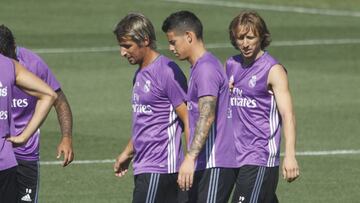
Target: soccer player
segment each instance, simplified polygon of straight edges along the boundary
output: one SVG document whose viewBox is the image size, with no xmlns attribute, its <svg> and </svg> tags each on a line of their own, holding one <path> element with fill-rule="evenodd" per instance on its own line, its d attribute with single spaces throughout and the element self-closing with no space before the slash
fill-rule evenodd
<svg viewBox="0 0 360 203">
<path fill-rule="evenodd" d="M 188 202 L 227 202 L 232 189 L 235 176 L 233 167 L 236 167 L 234 160 L 235 147 L 233 143 L 233 135 L 230 119 L 228 122 L 229 110 L 229 93 L 228 82 L 225 71 L 220 61 L 211 53 L 206 50 L 203 40 L 202 31 L 202 25 L 199 19 L 192 13 L 188 11 L 180 11 L 170 15 L 163 23 L 162 29 L 166 34 L 169 44 L 169 48 L 179 60 L 186 60 L 191 64 L 188 94 L 188 103 L 190 134 L 190 145 L 187 153 L 179 171 L 178 184 L 182 190 L 188 190 L 189 197 Z"/>
<path fill-rule="evenodd" d="M 125 57 L 130 64 L 139 66 L 133 79 L 132 102 L 133 121 L 132 124 L 132 137 L 123 151 L 117 158 L 114 166 L 115 176 L 122 177 L 127 171 L 131 160 L 133 159 L 134 181 L 135 186 L 133 194 L 133 203 L 148 203 L 155 202 L 160 203 L 177 202 L 178 195 L 178 188 L 176 182 L 178 169 L 183 157 L 183 152 L 181 148 L 181 136 L 183 129 L 183 123 L 188 130 L 188 124 L 187 111 L 185 101 L 187 85 L 185 76 L 179 67 L 172 61 L 156 51 L 156 39 L 154 29 L 152 23 L 144 15 L 137 13 L 130 13 L 121 20 L 117 25 L 114 32 L 120 47 L 121 56 Z M 187 130 L 184 133 L 188 134 Z"/>
<path fill-rule="evenodd" d="M 237 154 L 235 162 L 239 164 L 239 169 L 232 201 L 245 203 L 252 202 L 272 203 L 278 201 L 275 193 L 278 181 L 281 129 L 283 125 L 285 141 L 285 154 L 282 169 L 284 179 L 290 182 L 296 179 L 299 175 L 299 167 L 295 155 L 295 118 L 286 70 L 279 62 L 268 53 L 265 49 L 270 43 L 270 34 L 264 21 L 256 12 L 250 11 L 244 11 L 234 18 L 230 24 L 229 29 L 230 40 L 235 49 L 239 50 L 241 54 L 230 57 L 226 62 L 226 70 L 232 91 L 231 100 L 234 131 Z"/>
<path fill-rule="evenodd" d="M 21 145 L 27 142 L 45 118 L 56 98 L 56 93 L 52 91 L 50 87 L 43 82 L 28 71 L 18 63 L 0 54 L 0 184 L 0 202 L 14 203 L 19 201 L 17 199 L 18 193 L 17 174 L 17 163 L 12 145 Z M 16 85 L 24 91 L 38 99 L 35 111 L 26 127 L 18 136 L 10 137 L 10 134 L 13 134 L 15 126 L 11 114 L 11 106 L 14 86 Z"/>
<path fill-rule="evenodd" d="M 64 154 L 63 166 L 67 166 L 72 161 L 74 156 L 72 146 L 72 115 L 70 107 L 58 81 L 56 79 L 45 62 L 36 54 L 25 48 L 17 46 L 15 42 L 14 37 L 10 29 L 4 25 L 0 25 L 0 53 L 19 62 L 21 64 L 28 70 L 48 84 L 58 95 L 57 99 L 54 104 L 57 114 L 62 134 L 62 138 L 57 148 L 57 158 L 60 158 L 61 154 Z M 33 202 L 37 202 L 39 181 L 39 148 L 40 130 L 38 129 L 26 144 L 22 146 L 14 148 L 17 161 L 18 161 L 17 178 L 19 185 L 19 201 Z M 36 107 L 37 98 L 25 93 L 15 86 L 12 101 L 12 114 L 15 124 L 16 135 L 20 134 L 24 129 L 27 123 L 30 119 Z"/>
</svg>

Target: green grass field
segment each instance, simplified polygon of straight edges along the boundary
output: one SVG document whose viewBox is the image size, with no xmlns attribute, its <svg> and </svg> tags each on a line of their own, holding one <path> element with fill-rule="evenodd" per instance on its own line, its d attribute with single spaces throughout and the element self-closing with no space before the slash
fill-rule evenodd
<svg viewBox="0 0 360 203">
<path fill-rule="evenodd" d="M 358 0 L 299 0 L 249 0 L 246 2 L 262 6 L 257 11 L 264 17 L 272 34 L 273 44 L 268 50 L 284 64 L 288 71 L 296 111 L 298 136 L 297 148 L 298 152 L 345 150 L 356 150 L 355 154 L 308 156 L 297 156 L 301 169 L 301 177 L 295 182 L 290 184 L 280 179 L 277 192 L 280 202 L 289 203 L 301 203 L 360 202 L 360 177 L 360 138 L 360 57 L 360 4 Z M 185 9 L 195 12 L 203 22 L 205 41 L 209 46 L 218 43 L 228 43 L 228 46 L 209 49 L 223 61 L 229 56 L 237 53 L 228 42 L 227 27 L 231 20 L 242 8 L 171 2 L 157 0 L 147 1 L 136 0 L 132 1 L 118 0 L 107 1 L 85 0 L 70 1 L 28 0 L 2 0 L 0 8 L 0 24 L 4 23 L 13 30 L 18 44 L 35 50 L 61 48 L 68 51 L 73 48 L 116 47 L 116 41 L 111 31 L 118 20 L 131 11 L 142 12 L 152 20 L 156 28 L 160 52 L 175 59 L 168 51 L 165 36 L 161 31 L 162 21 L 172 12 Z M 74 116 L 74 146 L 77 160 L 101 160 L 114 159 L 124 146 L 129 138 L 131 117 L 130 104 L 131 80 L 136 67 L 129 65 L 126 60 L 121 58 L 118 51 L 99 52 L 51 53 L 46 50 L 42 50 L 40 54 L 47 62 L 60 81 L 71 104 Z M 73 164 L 65 168 L 55 165 L 41 165 L 40 202 L 96 202 L 131 202 L 133 179 L 131 171 L 125 178 L 119 179 L 113 175 L 112 163 Z M 56 149 L 60 136 L 55 114 L 52 111 L 42 129 L 41 152 L 41 161 L 55 161 Z M 270 10 L 265 5 L 303 7 L 305 11 L 315 8 L 329 10 L 342 10 L 343 15 L 297 13 L 286 7 L 284 12 Z M 188 63 L 179 63 L 185 73 L 189 72 Z M 309 45 L 295 44 L 303 41 L 309 42 Z M 285 42 L 290 42 L 289 46 L 281 45 Z M 217 2 L 209 0 L 207 4 Z M 239 2 L 234 0 L 226 2 Z"/>
</svg>

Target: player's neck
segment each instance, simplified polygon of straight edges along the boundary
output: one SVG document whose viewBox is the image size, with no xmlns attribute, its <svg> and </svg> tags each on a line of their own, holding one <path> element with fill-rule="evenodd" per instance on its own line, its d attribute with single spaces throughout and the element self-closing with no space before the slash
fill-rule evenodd
<svg viewBox="0 0 360 203">
<path fill-rule="evenodd" d="M 255 53 L 252 57 L 246 58 L 244 56 L 244 65 L 247 66 L 253 63 L 258 59 L 265 53 L 263 52 L 265 51 L 261 50 L 256 54 Z"/>
<path fill-rule="evenodd" d="M 192 50 L 191 48 L 191 53 L 188 59 L 189 63 L 192 65 L 194 65 L 200 57 L 201 58 L 207 51 L 204 46 L 203 42 L 199 41 L 195 46 L 194 44 Z"/>
<path fill-rule="evenodd" d="M 144 58 L 141 64 L 140 63 L 140 67 L 141 69 L 145 68 L 158 58 L 158 57 L 160 54 L 156 51 L 150 48 L 147 50 L 146 50 Z"/>
</svg>

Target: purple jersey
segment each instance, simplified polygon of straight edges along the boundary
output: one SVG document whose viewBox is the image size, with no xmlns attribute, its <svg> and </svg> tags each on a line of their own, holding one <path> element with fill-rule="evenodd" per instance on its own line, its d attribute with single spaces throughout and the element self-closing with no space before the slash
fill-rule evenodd
<svg viewBox="0 0 360 203">
<path fill-rule="evenodd" d="M 29 95 L 25 93 L 21 90 L 15 86 L 12 102 L 12 116 L 14 120 L 15 124 L 15 135 L 19 135 L 24 129 L 31 118 L 34 112 L 37 101 L 37 98 Z M 55 91 L 60 89 L 60 84 L 52 73 L 47 65 L 39 56 L 27 49 L 20 47 L 19 46 L 16 50 L 18 61 L 31 72 L 37 76 L 45 82 Z M 39 160 L 39 142 L 40 130 L 37 130 L 32 136 L 26 144 L 20 147 L 15 147 L 15 154 L 17 159 L 33 161 L 34 160 Z"/>
<path fill-rule="evenodd" d="M 280 144 L 281 132 L 281 120 L 279 116 L 274 95 L 268 88 L 267 82 L 270 69 L 279 62 L 272 57 L 266 51 L 261 57 L 246 67 L 244 67 L 242 57 L 238 55 L 229 58 L 226 63 L 226 70 L 228 77 L 234 81 L 234 88 L 231 97 L 231 102 L 233 113 L 233 120 L 235 139 L 237 154 L 236 160 L 240 166 L 247 165 L 253 165 L 271 167 L 279 165 Z"/>
<path fill-rule="evenodd" d="M 11 115 L 11 102 L 13 86 L 15 85 L 15 74 L 14 65 L 12 61 L 8 58 L 0 54 L 0 171 L 16 166 L 17 164 L 13 150 L 12 143 L 7 141 L 6 142 L 6 137 L 13 133 L 14 129 L 12 120 Z"/>
<path fill-rule="evenodd" d="M 235 149 L 233 139 L 233 135 L 231 121 L 228 120 L 229 114 L 229 93 L 228 82 L 226 74 L 220 61 L 215 56 L 208 52 L 196 61 L 196 62 L 191 68 L 190 78 L 189 82 L 188 99 L 189 122 L 190 128 L 190 144 L 193 140 L 197 121 L 199 117 L 198 101 L 200 97 L 207 96 L 213 96 L 217 97 L 216 112 L 215 120 L 210 130 L 206 143 L 203 147 L 197 159 L 196 170 L 202 170 L 206 168 L 221 167 L 231 168 L 236 166 L 234 160 Z"/>
<path fill-rule="evenodd" d="M 132 133 L 132 138 L 135 154 L 133 165 L 135 175 L 143 173 L 174 173 L 178 171 L 179 165 L 183 158 L 183 153 L 181 146 L 182 123 L 175 112 L 176 107 L 186 101 L 186 80 L 185 76 L 181 70 L 175 63 L 164 56 L 161 55 L 148 66 L 138 70 L 135 74 L 132 99 L 133 118 Z"/>
</svg>

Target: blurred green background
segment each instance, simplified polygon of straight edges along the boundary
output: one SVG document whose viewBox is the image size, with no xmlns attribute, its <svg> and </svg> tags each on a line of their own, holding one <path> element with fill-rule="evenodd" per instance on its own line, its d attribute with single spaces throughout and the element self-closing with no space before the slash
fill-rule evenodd
<svg viewBox="0 0 360 203">
<path fill-rule="evenodd" d="M 99 1 L 93 0 L 60 1 L 38 0 L 2 0 L 0 8 L 0 24 L 4 24 L 12 29 L 18 45 L 35 50 L 46 61 L 61 83 L 71 105 L 74 117 L 74 147 L 77 160 L 104 160 L 108 163 L 96 163 L 80 164 L 76 162 L 65 168 L 53 163 L 56 159 L 56 147 L 61 137 L 54 110 L 49 116 L 42 128 L 41 151 L 41 161 L 51 163 L 41 165 L 40 202 L 131 202 L 133 183 L 132 171 L 124 178 L 119 179 L 114 176 L 110 159 L 114 159 L 126 144 L 130 137 L 131 111 L 130 101 L 133 75 L 137 67 L 131 66 L 122 58 L 117 50 L 117 43 L 112 33 L 115 24 L 129 12 L 141 12 L 151 19 L 157 31 L 158 44 L 160 52 L 176 60 L 167 49 L 167 42 L 165 36 L 161 31 L 162 22 L 170 13 L 185 9 L 196 13 L 203 23 L 205 42 L 211 51 L 224 62 L 227 57 L 238 53 L 229 43 L 227 31 L 228 24 L 242 9 L 256 5 L 258 11 L 266 21 L 272 35 L 273 44 L 267 49 L 287 68 L 297 117 L 297 152 L 310 152 L 346 150 L 344 154 L 335 154 L 315 155 L 311 153 L 307 156 L 299 154 L 298 159 L 301 169 L 301 178 L 290 184 L 280 178 L 277 192 L 280 202 L 315 202 L 359 202 L 360 142 L 360 57 L 360 4 L 358 0 L 302 0 L 298 1 L 292 0 L 212 1 L 174 2 L 154 0 L 148 1 L 136 0 L 132 1 L 118 0 Z M 177 61 L 187 75 L 189 71 L 189 64 Z M 294 12 L 298 8 L 302 8 L 302 13 Z M 101 51 L 105 47 L 110 51 Z M 224 1 L 231 6 L 224 6 Z"/>
</svg>

